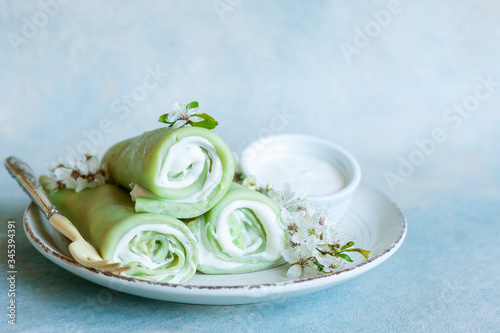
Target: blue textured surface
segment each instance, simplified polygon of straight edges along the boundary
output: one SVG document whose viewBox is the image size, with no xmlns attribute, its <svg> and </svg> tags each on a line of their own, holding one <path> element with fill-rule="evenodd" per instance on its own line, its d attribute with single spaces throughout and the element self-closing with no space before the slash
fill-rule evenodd
<svg viewBox="0 0 500 333">
<path fill-rule="evenodd" d="M 0 2 L 0 158 L 15 155 L 27 160 L 38 174 L 44 172 L 46 163 L 67 150 L 85 146 L 86 133 L 91 133 L 100 153 L 119 140 L 157 127 L 156 116 L 169 110 L 173 101 L 198 99 L 203 109 L 222 123 L 216 130 L 236 152 L 249 142 L 269 132 L 296 132 L 320 136 L 346 147 L 360 160 L 365 180 L 383 190 L 399 204 L 408 219 L 409 231 L 402 248 L 383 265 L 347 283 L 307 296 L 272 303 L 238 306 L 194 306 L 149 300 L 109 290 L 79 278 L 50 263 L 30 245 L 22 230 L 22 214 L 29 201 L 5 171 L 0 172 L 1 234 L 0 267 L 7 272 L 7 220 L 17 221 L 16 327 L 7 324 L 8 284 L 5 278 L 0 279 L 1 331 L 91 331 L 256 332 L 280 331 L 407 332 L 500 332 L 500 267 L 499 263 L 500 169 L 500 66 L 500 5 L 494 1 L 320 1 L 310 2 L 221 0 L 165 2 L 71 1 L 49 9 L 53 15 L 43 14 L 43 1 Z M 139 88 L 150 69 L 169 74 L 157 78 L 157 87 L 146 90 Z M 115 126 L 106 133 L 98 128 L 103 119 L 110 119 Z M 281 119 L 283 126 L 274 126 L 276 114 L 292 114 Z M 388 173 L 399 178 L 392 186 L 386 179 Z M 439 143 L 428 143 L 437 129 Z M 41 26 L 30 33 L 27 21 Z M 403 160 L 412 161 L 416 166 L 405 168 Z M 135 94 L 127 107 L 125 95 Z M 359 34 L 366 29 L 371 37 Z"/>
</svg>

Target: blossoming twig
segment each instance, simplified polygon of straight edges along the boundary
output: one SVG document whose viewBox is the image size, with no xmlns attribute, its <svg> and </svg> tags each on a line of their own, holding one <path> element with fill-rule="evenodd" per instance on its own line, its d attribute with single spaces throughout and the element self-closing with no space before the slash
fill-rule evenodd
<svg viewBox="0 0 500 333">
<path fill-rule="evenodd" d="M 173 111 L 169 113 L 164 114 L 159 117 L 158 121 L 166 124 L 173 129 L 176 129 L 185 126 L 189 126 L 200 127 L 208 129 L 213 129 L 219 124 L 214 118 L 209 115 L 205 113 L 200 113 L 201 111 L 198 102 L 194 101 L 185 105 L 181 103 L 177 102 L 173 104 Z"/>
<path fill-rule="evenodd" d="M 59 157 L 54 161 L 48 167 L 51 172 L 50 176 L 45 178 L 45 186 L 49 191 L 53 191 L 67 189 L 72 189 L 78 192 L 86 188 L 93 188 L 97 186 L 105 184 L 108 177 L 107 167 L 106 163 L 101 167 L 98 159 L 95 150 L 90 150 L 87 154 L 79 158 L 71 156 L 65 161 Z"/>
<path fill-rule="evenodd" d="M 285 249 L 282 253 L 283 258 L 291 265 L 287 273 L 288 278 L 296 278 L 313 273 L 330 273 L 342 267 L 346 262 L 354 262 L 346 252 L 356 252 L 368 259 L 371 251 L 353 247 L 355 243 L 351 241 L 346 242 L 342 245 L 335 223 L 329 219 L 329 216 L 325 209 L 318 208 L 314 205 L 303 195 L 299 196 L 292 192 L 289 184 L 285 184 L 282 190 L 275 190 L 273 186 L 268 184 L 265 189 L 260 188 L 256 189 L 263 193 L 273 200 L 281 210 L 281 219 L 286 237 L 286 244 Z M 238 178 L 241 184 L 250 189 L 257 188 L 255 176 L 245 177 L 242 173 Z"/>
</svg>

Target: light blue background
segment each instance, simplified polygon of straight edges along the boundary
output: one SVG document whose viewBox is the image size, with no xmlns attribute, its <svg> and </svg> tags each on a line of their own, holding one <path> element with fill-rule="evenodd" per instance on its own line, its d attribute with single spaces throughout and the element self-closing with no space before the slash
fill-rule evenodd
<svg viewBox="0 0 500 333">
<path fill-rule="evenodd" d="M 221 122 L 216 130 L 236 152 L 247 143 L 271 131 L 305 133 L 329 139 L 349 149 L 358 159 L 364 172 L 363 180 L 378 187 L 398 203 L 408 219 L 408 237 L 400 250 L 385 263 L 366 274 L 341 285 L 307 296 L 264 304 L 237 306 L 196 306 L 154 301 L 111 291 L 72 275 L 46 260 L 28 242 L 20 227 L 28 199 L 4 170 L 0 172 L 1 262 L 3 272 L 6 265 L 6 222 L 10 219 L 17 221 L 17 331 L 141 331 L 166 330 L 182 332 L 240 331 L 447 332 L 500 332 L 499 204 L 500 200 L 500 84 L 500 4 L 496 1 L 251 1 L 247 0 L 163 1 L 72 1 L 43 10 L 45 1 L 0 1 L 0 158 L 15 154 L 28 162 L 39 175 L 55 156 L 84 145 L 85 133 L 92 133 L 100 154 L 118 140 L 158 127 L 157 116 L 170 110 L 172 102 L 198 100 L 203 109 Z M 169 74 L 145 97 L 138 95 L 149 67 Z M 1 331 L 7 326 L 7 281 L 0 282 Z M 467 103 L 473 110 L 464 117 L 452 114 L 454 105 Z M 481 78 L 494 80 L 497 86 L 479 88 L 481 99 L 474 97 Z M 122 98 L 135 92 L 136 98 L 126 117 Z M 445 136 L 434 148 L 429 142 L 433 131 L 441 129 Z M 284 128 L 272 126 L 277 113 L 289 114 Z M 95 134 L 104 118 L 114 122 L 112 130 Z M 386 179 L 388 171 L 405 179 L 390 186 Z M 427 154 L 420 152 L 416 142 L 427 142 Z M 403 159 L 420 164 L 409 170 Z M 346 44 L 357 52 L 346 56 Z M 37 31 L 29 31 L 29 24 L 38 23 Z M 394 12 L 388 16 L 377 14 L 390 9 Z M 366 28 L 371 36 L 358 37 Z"/>
</svg>

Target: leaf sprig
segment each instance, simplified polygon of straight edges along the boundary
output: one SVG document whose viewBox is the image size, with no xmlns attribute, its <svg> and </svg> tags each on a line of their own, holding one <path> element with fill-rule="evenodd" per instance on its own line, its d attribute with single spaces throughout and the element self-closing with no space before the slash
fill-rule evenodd
<svg viewBox="0 0 500 333">
<path fill-rule="evenodd" d="M 317 248 L 318 252 L 324 255 L 330 255 L 335 257 L 339 257 L 349 262 L 354 262 L 345 252 L 355 252 L 359 253 L 368 260 L 370 255 L 371 251 L 366 250 L 359 248 L 350 248 L 356 244 L 352 241 L 350 241 L 341 247 L 340 248 L 340 244 L 322 244 L 321 247 L 327 247 L 327 250 L 322 250 L 321 248 Z"/>
<path fill-rule="evenodd" d="M 159 117 L 158 121 L 166 124 L 174 129 L 176 129 L 185 126 L 189 126 L 205 128 L 210 130 L 215 128 L 219 123 L 212 117 L 206 113 L 201 113 L 198 101 L 193 101 L 185 105 L 178 103 L 174 103 L 174 109 L 172 112 L 164 114 Z"/>
</svg>

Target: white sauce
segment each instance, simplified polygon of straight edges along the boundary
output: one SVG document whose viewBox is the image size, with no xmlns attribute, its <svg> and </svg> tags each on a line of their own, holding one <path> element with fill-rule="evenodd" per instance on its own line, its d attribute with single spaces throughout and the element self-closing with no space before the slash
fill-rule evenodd
<svg viewBox="0 0 500 333">
<path fill-rule="evenodd" d="M 289 183 L 294 191 L 305 191 L 311 196 L 320 196 L 334 193 L 340 190 L 346 186 L 346 181 L 344 176 L 339 169 L 326 160 L 316 157 L 304 154 L 274 153 L 269 152 L 266 154 L 261 154 L 253 160 L 250 170 L 261 184 L 273 184 L 277 189 L 281 188 L 285 183 Z"/>
<path fill-rule="evenodd" d="M 209 172 L 201 190 L 192 195 L 191 197 L 180 200 L 168 200 L 169 202 L 182 203 L 195 203 L 207 199 L 210 194 L 219 183 L 222 178 L 223 170 L 221 161 L 214 146 L 210 142 L 204 138 L 196 136 L 184 137 L 171 147 L 162 166 L 159 174 L 155 180 L 156 185 L 164 188 L 173 189 L 179 189 L 184 188 L 196 182 L 202 174 L 206 161 L 206 156 L 201 148 L 206 150 L 212 161 L 211 171 Z M 179 180 L 169 180 L 168 175 L 173 176 L 186 170 L 191 165 L 191 169 L 186 173 L 185 177 Z"/>
</svg>

